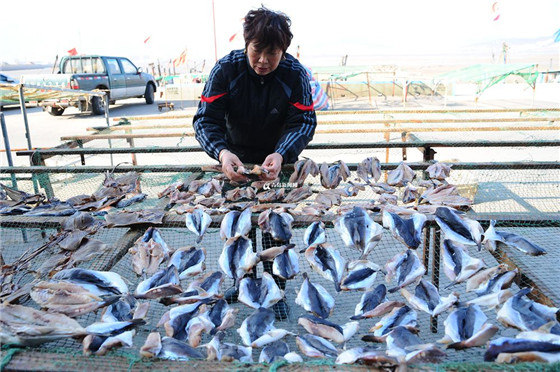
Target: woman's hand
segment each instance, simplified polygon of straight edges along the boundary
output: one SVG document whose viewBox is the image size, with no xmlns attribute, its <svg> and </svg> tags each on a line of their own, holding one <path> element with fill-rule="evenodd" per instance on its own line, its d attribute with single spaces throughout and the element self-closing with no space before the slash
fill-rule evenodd
<svg viewBox="0 0 560 372">
<path fill-rule="evenodd" d="M 222 167 L 222 172 L 232 181 L 241 183 L 248 182 L 248 178 L 238 173 L 234 170 L 234 166 L 239 167 L 243 167 L 243 164 L 237 156 L 233 153 L 228 150 L 222 150 L 222 153 L 220 155 L 220 159 Z"/>
<path fill-rule="evenodd" d="M 262 165 L 262 167 L 268 171 L 268 173 L 264 173 L 261 175 L 261 179 L 266 180 L 274 180 L 278 178 L 281 169 L 283 158 L 279 153 L 272 153 L 266 157 Z"/>
</svg>

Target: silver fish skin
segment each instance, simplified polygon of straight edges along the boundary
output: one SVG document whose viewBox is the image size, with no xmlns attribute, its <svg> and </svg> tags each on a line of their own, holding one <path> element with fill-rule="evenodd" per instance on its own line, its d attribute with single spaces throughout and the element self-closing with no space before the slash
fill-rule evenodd
<svg viewBox="0 0 560 372">
<path fill-rule="evenodd" d="M 423 279 L 422 279 L 415 288 L 414 293 L 409 292 L 406 288 L 401 289 L 401 293 L 403 296 L 409 303 L 411 307 L 417 310 L 426 312 L 432 316 L 436 316 L 445 311 L 458 302 L 458 293 L 452 293 L 445 297 L 441 297 L 437 288 L 431 283 Z"/>
<path fill-rule="evenodd" d="M 282 299 L 285 293 L 280 289 L 271 275 L 264 271 L 261 278 L 252 279 L 248 277 L 244 278 L 240 281 L 238 298 L 240 302 L 252 308 L 257 309 L 261 307 L 269 308 Z"/>
<path fill-rule="evenodd" d="M 198 236 L 196 242 L 197 244 L 200 243 L 207 229 L 212 222 L 212 218 L 207 213 L 200 209 L 196 209 L 191 213 L 186 213 L 186 227 L 192 232 Z"/>
<path fill-rule="evenodd" d="M 301 352 L 305 355 L 309 357 L 316 358 L 335 358 L 338 356 L 338 352 L 336 348 L 327 340 L 321 337 L 309 334 L 305 334 L 296 337 L 296 343 Z"/>
<path fill-rule="evenodd" d="M 456 309 L 448 316 L 444 322 L 445 328 L 445 336 L 437 342 L 447 344 L 447 348 L 462 349 L 484 345 L 500 328 L 487 322 L 487 317 L 478 305 L 468 305 Z"/>
<path fill-rule="evenodd" d="M 65 315 L 57 313 L 49 313 L 20 305 L 12 305 L 5 302 L 0 304 L 0 344 L 10 344 L 24 346 L 34 346 L 64 338 L 83 336 L 86 335 L 86 330 L 75 320 Z"/>
<path fill-rule="evenodd" d="M 518 338 L 501 337 L 489 342 L 483 359 L 488 362 L 495 361 L 499 354 L 506 353 L 510 354 L 514 353 L 527 352 L 558 353 L 560 353 L 560 344 L 551 342 L 528 339 Z"/>
<path fill-rule="evenodd" d="M 161 340 L 161 349 L 157 356 L 159 359 L 174 360 L 184 361 L 188 361 L 192 359 L 204 359 L 207 357 L 201 351 L 191 346 L 187 343 L 176 339 L 171 337 L 163 337 Z"/>
<path fill-rule="evenodd" d="M 321 183 L 324 188 L 329 189 L 335 189 L 340 183 L 343 179 L 345 181 L 350 175 L 349 167 L 342 161 L 340 160 L 329 166 L 326 162 L 323 162 L 319 168 L 321 179 Z"/>
<path fill-rule="evenodd" d="M 391 186 L 396 186 L 398 187 L 405 186 L 411 182 L 416 176 L 415 172 L 407 165 L 402 161 L 397 167 L 397 168 L 389 172 L 387 179 L 387 184 Z"/>
<path fill-rule="evenodd" d="M 414 310 L 407 306 L 402 307 L 393 309 L 390 313 L 386 315 L 377 323 L 370 330 L 375 337 L 381 338 L 385 338 L 390 331 L 399 326 L 403 326 L 409 329 L 417 330 L 417 314 Z"/>
<path fill-rule="evenodd" d="M 317 246 L 311 246 L 306 249 L 305 256 L 311 267 L 315 271 L 328 280 L 334 282 L 335 290 L 339 293 L 341 289 L 340 285 L 346 266 L 346 260 L 341 255 L 339 250 L 335 249 L 332 245 L 327 243 Z"/>
<path fill-rule="evenodd" d="M 243 362 L 252 362 L 252 348 L 228 343 L 223 343 L 223 339 L 225 338 L 225 333 L 221 331 L 217 333 L 207 345 L 208 360 L 215 360 L 229 362 L 236 360 Z"/>
<path fill-rule="evenodd" d="M 285 252 L 290 249 L 295 248 L 295 244 L 284 244 L 284 245 L 272 247 L 263 250 L 258 253 L 258 257 L 259 261 L 270 261 L 274 260 L 277 256 Z"/>
<path fill-rule="evenodd" d="M 251 239 L 240 236 L 241 237 L 231 238 L 227 240 L 218 261 L 220 268 L 226 275 L 234 280 L 237 287 L 239 282 L 247 272 L 249 272 L 256 264 L 258 260 L 257 253 L 253 252 Z"/>
<path fill-rule="evenodd" d="M 446 238 L 441 246 L 441 255 L 443 258 L 443 270 L 446 276 L 452 281 L 452 285 L 462 282 L 468 279 L 486 266 L 482 260 L 473 257 L 469 255 L 466 247 Z"/>
<path fill-rule="evenodd" d="M 88 290 L 92 293 L 98 296 L 113 295 L 120 295 L 127 294 L 129 290 L 127 285 L 123 278 L 118 274 L 110 271 L 99 271 L 76 268 L 71 269 L 62 270 L 54 275 L 52 278 L 56 280 L 62 280 L 77 284 Z"/>
<path fill-rule="evenodd" d="M 183 247 L 176 250 L 170 258 L 168 266 L 172 265 L 176 267 L 179 273 L 179 279 L 185 279 L 197 275 L 205 269 L 206 248 L 197 248 L 192 246 L 190 247 Z"/>
<path fill-rule="evenodd" d="M 371 289 L 374 285 L 377 273 L 380 269 L 378 265 L 368 260 L 355 260 L 348 263 L 347 268 L 347 273 L 341 283 L 341 290 L 361 290 L 366 291 Z"/>
<path fill-rule="evenodd" d="M 443 232 L 446 238 L 465 245 L 476 245 L 480 251 L 482 245 L 482 235 L 484 231 L 479 222 L 465 217 L 461 217 L 455 209 L 447 207 L 437 207 L 435 215 L 435 220 Z"/>
<path fill-rule="evenodd" d="M 300 272 L 299 265 L 299 256 L 294 249 L 288 249 L 281 254 L 275 257 L 273 263 L 273 274 L 283 279 L 288 280 L 293 278 Z"/>
<path fill-rule="evenodd" d="M 382 226 L 373 221 L 367 212 L 362 207 L 354 207 L 351 211 L 338 218 L 335 223 L 335 228 L 341 237 L 346 246 L 356 248 L 362 252 L 362 258 L 365 258 L 374 248 L 382 238 L 383 232 Z"/>
<path fill-rule="evenodd" d="M 289 242 L 292 236 L 292 230 L 291 226 L 294 220 L 294 219 L 290 214 L 285 212 L 279 213 L 274 212 L 271 208 L 259 214 L 258 223 L 261 228 L 263 232 L 267 232 L 271 234 L 274 240 L 285 242 Z"/>
<path fill-rule="evenodd" d="M 489 293 L 475 298 L 465 302 L 466 305 L 476 304 L 482 307 L 485 307 L 490 309 L 494 309 L 506 302 L 510 298 L 515 294 L 510 288 L 505 289 Z"/>
<path fill-rule="evenodd" d="M 251 217 L 252 213 L 251 208 L 247 208 L 241 212 L 236 210 L 228 212 L 223 218 L 220 227 L 220 236 L 222 240 L 226 240 L 238 236 L 243 236 L 247 237 L 250 231 L 251 227 Z"/>
<path fill-rule="evenodd" d="M 303 273 L 304 279 L 296 298 L 295 302 L 307 311 L 325 319 L 329 317 L 334 307 L 335 303 L 334 298 L 330 295 L 326 289 L 319 284 L 315 284 L 310 281 L 306 273 Z"/>
<path fill-rule="evenodd" d="M 247 346 L 251 346 L 254 341 L 255 341 L 268 332 L 274 329 L 274 325 L 275 315 L 273 311 L 265 308 L 260 308 L 256 310 L 243 321 L 241 327 L 237 330 L 243 342 Z"/>
<path fill-rule="evenodd" d="M 349 340 L 358 330 L 359 326 L 359 322 L 355 321 L 349 322 L 341 326 L 325 319 L 320 318 L 310 314 L 306 314 L 298 319 L 298 323 L 309 333 L 340 344 Z"/>
<path fill-rule="evenodd" d="M 401 218 L 398 214 L 384 210 L 382 219 L 384 227 L 389 229 L 394 237 L 403 243 L 409 248 L 413 249 L 417 249 L 422 242 L 422 230 L 427 218 L 424 214 L 414 213 L 411 218 L 405 219 Z"/>
<path fill-rule="evenodd" d="M 385 351 L 376 349 L 375 347 L 368 346 L 366 347 L 357 347 L 343 351 L 338 356 L 335 362 L 337 364 L 353 364 L 359 362 L 363 363 L 367 365 L 369 364 L 377 366 L 379 365 L 388 366 L 396 366 L 400 363 L 398 360 L 387 355 Z"/>
<path fill-rule="evenodd" d="M 408 184 L 405 188 L 402 193 L 402 200 L 403 204 L 408 204 L 416 201 L 420 196 L 420 194 L 419 189 L 411 184 Z"/>
<path fill-rule="evenodd" d="M 307 247 L 317 245 L 324 244 L 326 241 L 326 235 L 325 226 L 322 221 L 316 221 L 308 226 L 304 234 L 304 243 Z"/>
<path fill-rule="evenodd" d="M 175 295 L 182 293 L 179 276 L 177 269 L 174 265 L 172 265 L 155 273 L 154 275 L 139 283 L 134 294 L 136 298 L 142 298 L 151 299 L 165 297 Z"/>
<path fill-rule="evenodd" d="M 288 344 L 283 341 L 276 341 L 269 344 L 264 347 L 261 352 L 259 358 L 259 363 L 273 363 L 277 361 L 284 360 L 284 356 L 290 352 L 289 349 Z"/>
<path fill-rule="evenodd" d="M 397 286 L 389 289 L 389 293 L 395 292 L 401 288 L 403 288 L 412 283 L 425 274 L 426 269 L 414 251 L 407 249 L 407 250 L 396 255 L 386 263 L 385 267 L 387 274 L 385 278 L 387 283 L 391 282 L 393 278 L 396 278 Z"/>
<path fill-rule="evenodd" d="M 523 288 L 512 297 L 506 301 L 497 314 L 497 320 L 505 326 L 519 329 L 522 331 L 534 331 L 552 322 L 550 329 L 550 333 L 560 335 L 560 325 L 557 320 L 556 314 L 560 309 L 555 307 L 549 307 L 529 299 L 523 297 L 531 292 L 531 288 Z"/>
</svg>

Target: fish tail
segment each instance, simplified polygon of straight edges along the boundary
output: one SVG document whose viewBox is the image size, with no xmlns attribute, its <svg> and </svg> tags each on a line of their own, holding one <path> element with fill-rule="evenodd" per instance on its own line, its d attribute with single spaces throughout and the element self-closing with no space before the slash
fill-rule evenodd
<svg viewBox="0 0 560 372">
<path fill-rule="evenodd" d="M 197 237 L 196 242 L 198 244 L 202 241 L 203 237 L 203 235 L 201 235 Z"/>
<path fill-rule="evenodd" d="M 388 289 L 388 292 L 391 293 L 397 292 L 400 288 L 401 287 L 398 286 Z"/>
</svg>

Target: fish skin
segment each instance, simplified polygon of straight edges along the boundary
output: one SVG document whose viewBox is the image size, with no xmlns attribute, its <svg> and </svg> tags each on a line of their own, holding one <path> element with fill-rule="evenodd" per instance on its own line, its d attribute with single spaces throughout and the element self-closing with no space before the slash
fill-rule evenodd
<svg viewBox="0 0 560 372">
<path fill-rule="evenodd" d="M 186 213 L 186 226 L 189 230 L 197 235 L 196 243 L 199 244 L 203 238 L 206 231 L 209 226 L 212 222 L 212 218 L 207 213 L 200 209 L 196 209 L 191 213 Z"/>
<path fill-rule="evenodd" d="M 136 298 L 154 299 L 157 298 L 175 295 L 182 293 L 179 276 L 177 269 L 174 265 L 170 265 L 170 266 L 157 272 L 149 278 L 139 283 L 134 294 Z"/>
<path fill-rule="evenodd" d="M 275 259 L 276 257 L 290 249 L 295 248 L 295 244 L 284 244 L 284 245 L 272 247 L 264 249 L 257 254 L 258 256 L 259 261 L 271 261 Z"/>
<path fill-rule="evenodd" d="M 251 227 L 251 217 L 252 213 L 251 208 L 245 208 L 242 212 L 235 210 L 228 212 L 223 218 L 220 227 L 220 236 L 222 240 L 226 240 L 238 236 L 243 236 L 247 237 L 250 231 Z"/>
<path fill-rule="evenodd" d="M 271 310 L 264 308 L 257 309 L 243 321 L 241 327 L 237 330 L 245 346 L 251 346 L 252 343 L 266 333 L 274 328 L 273 324 L 275 319 L 275 313 Z"/>
<path fill-rule="evenodd" d="M 297 295 L 295 302 L 304 308 L 305 310 L 325 319 L 329 317 L 334 307 L 334 298 L 330 295 L 326 289 L 319 284 L 315 284 L 310 281 L 306 273 L 303 273 L 304 280 Z"/>
<path fill-rule="evenodd" d="M 387 287 L 383 284 L 379 284 L 375 289 L 365 292 L 361 297 L 360 302 L 356 305 L 355 310 L 354 316 L 349 319 L 358 320 L 363 318 L 365 313 L 369 312 L 373 310 L 382 303 L 387 301 Z"/>
<path fill-rule="evenodd" d="M 489 342 L 484 357 L 484 361 L 490 362 L 495 361 L 499 354 L 504 353 L 510 353 L 529 352 L 533 351 L 547 353 L 556 353 L 560 352 L 560 344 L 557 343 L 519 338 L 500 337 L 500 338 L 493 340 Z"/>
<path fill-rule="evenodd" d="M 189 277 L 195 276 L 204 271 L 205 267 L 206 248 L 197 248 L 192 246 L 190 247 L 185 247 L 177 249 L 170 258 L 168 266 L 173 265 L 178 269 L 180 279 L 185 279 Z"/>
<path fill-rule="evenodd" d="M 340 344 L 345 342 L 353 336 L 357 331 L 359 327 L 359 322 L 355 321 L 346 323 L 344 327 L 324 319 L 320 318 L 310 314 L 306 314 L 298 319 L 298 323 L 309 333 Z"/>
<path fill-rule="evenodd" d="M 451 169 L 452 165 L 448 165 L 443 163 L 437 162 L 428 167 L 426 170 L 430 179 L 440 180 L 444 180 L 449 176 Z"/>
<path fill-rule="evenodd" d="M 215 326 L 211 331 L 210 329 L 210 334 L 213 335 L 220 331 L 230 328 L 235 324 L 235 320 L 238 313 L 240 309 L 230 307 L 228 303 L 223 299 L 219 299 L 212 307 L 211 309 L 204 314 L 207 318 Z"/>
<path fill-rule="evenodd" d="M 411 218 L 405 219 L 401 218 L 398 214 L 384 210 L 382 219 L 383 223 L 383 227 L 388 228 L 391 232 L 393 236 L 403 243 L 409 248 L 413 249 L 417 249 L 422 242 L 422 230 L 427 218 L 424 214 L 418 213 L 414 213 Z"/>
<path fill-rule="evenodd" d="M 499 329 L 497 326 L 486 322 L 488 319 L 477 304 L 460 307 L 455 310 L 448 316 L 444 322 L 445 328 L 445 336 L 439 342 L 447 345 L 447 348 L 458 349 L 462 349 L 484 345 Z"/>
<path fill-rule="evenodd" d="M 342 180 L 346 180 L 350 176 L 350 172 L 347 166 L 343 161 L 340 160 L 329 166 L 326 162 L 323 162 L 319 168 L 320 177 L 322 186 L 327 189 L 335 189 L 339 185 Z"/>
<path fill-rule="evenodd" d="M 305 256 L 310 265 L 313 269 L 315 271 L 325 278 L 333 282 L 337 292 L 341 291 L 340 283 L 342 279 L 342 276 L 346 268 L 346 260 L 341 255 L 339 251 L 329 244 L 324 244 L 317 246 L 311 246 L 306 249 Z"/>
<path fill-rule="evenodd" d="M 269 308 L 279 301 L 283 298 L 284 292 L 280 289 L 271 275 L 264 271 L 261 278 L 254 279 L 249 277 L 245 277 L 240 282 L 238 300 L 251 308 L 257 309 L 261 307 Z"/>
<path fill-rule="evenodd" d="M 367 291 L 373 287 L 377 274 L 380 268 L 377 264 L 367 260 L 354 260 L 347 264 L 347 273 L 341 283 L 341 290 L 360 290 Z"/>
<path fill-rule="evenodd" d="M 370 332 L 373 332 L 373 335 L 379 338 L 385 338 L 389 332 L 393 329 L 398 326 L 403 326 L 410 329 L 417 330 L 417 314 L 414 310 L 409 307 L 405 305 L 405 306 L 393 309 L 390 313 L 386 315 L 377 323 L 370 330 Z"/>
<path fill-rule="evenodd" d="M 161 340 L 161 349 L 157 356 L 160 359 L 174 360 L 187 361 L 193 359 L 205 359 L 206 357 L 203 353 L 189 345 L 185 342 L 175 339 L 171 337 L 163 337 Z"/>
<path fill-rule="evenodd" d="M 356 248 L 362 252 L 362 258 L 365 258 L 381 239 L 383 234 L 383 229 L 380 225 L 373 221 L 367 212 L 362 207 L 354 207 L 351 211 L 338 218 L 335 223 L 335 228 L 341 237 L 346 246 Z"/>
<path fill-rule="evenodd" d="M 446 238 L 465 245 L 476 245 L 480 251 L 482 244 L 482 239 L 483 229 L 478 221 L 463 217 L 460 217 L 457 211 L 448 207 L 437 207 L 435 215 L 435 220 L 443 232 Z"/>
<path fill-rule="evenodd" d="M 86 336 L 86 330 L 75 320 L 65 315 L 57 313 L 49 313 L 20 305 L 14 305 L 4 302 L 0 304 L 0 344 L 5 345 L 10 344 L 24 346 L 34 346 L 64 338 Z"/>
<path fill-rule="evenodd" d="M 259 359 L 259 363 L 273 363 L 277 361 L 284 360 L 284 356 L 289 353 L 289 349 L 288 345 L 283 341 L 276 341 L 269 344 L 264 347 L 260 354 Z"/>
<path fill-rule="evenodd" d="M 224 274 L 218 271 L 214 271 L 206 274 L 190 283 L 186 290 L 195 290 L 199 291 L 201 289 L 205 292 L 211 295 L 217 295 L 219 292 L 224 280 Z"/>
<path fill-rule="evenodd" d="M 405 288 L 400 289 L 403 296 L 409 303 L 411 307 L 417 310 L 426 312 L 432 316 L 436 316 L 448 309 L 458 302 L 458 293 L 452 293 L 445 297 L 441 297 L 436 287 L 431 283 L 423 279 L 421 279 L 415 289 L 414 294 L 411 293 Z"/>
<path fill-rule="evenodd" d="M 398 358 L 401 357 L 405 357 L 414 347 L 423 343 L 423 341 L 414 333 L 405 327 L 399 326 L 394 328 L 391 332 L 389 332 L 386 338 L 387 350 L 387 355 Z"/>
<path fill-rule="evenodd" d="M 496 243 L 500 242 L 508 246 L 516 249 L 528 255 L 535 256 L 543 255 L 547 253 L 545 249 L 531 242 L 527 239 L 517 234 L 504 231 L 497 231 L 495 228 L 496 220 L 491 220 L 488 228 L 484 233 L 484 239 L 482 242 L 486 249 L 492 252 L 496 250 Z"/>
<path fill-rule="evenodd" d="M 304 236 L 304 243 L 307 247 L 314 246 L 322 244 L 326 242 L 326 237 L 325 226 L 322 221 L 315 221 L 307 227 Z"/>
<path fill-rule="evenodd" d="M 146 323 L 144 319 L 133 319 L 128 321 L 106 322 L 97 322 L 93 323 L 86 327 L 86 332 L 91 335 L 105 336 L 108 337 L 114 336 L 126 331 L 128 331 Z"/>
<path fill-rule="evenodd" d="M 283 279 L 288 280 L 294 278 L 299 272 L 299 257 L 294 249 L 288 249 L 281 254 L 275 257 L 273 263 L 273 274 Z"/>
<path fill-rule="evenodd" d="M 292 232 L 291 225 L 294 220 L 292 216 L 288 213 L 283 212 L 279 214 L 275 212 L 271 209 L 268 209 L 259 215 L 258 223 L 261 228 L 263 232 L 267 232 L 271 234 L 274 240 L 285 242 L 289 242 L 292 236 Z"/>
<path fill-rule="evenodd" d="M 85 288 L 91 292 L 99 296 L 110 295 L 121 295 L 126 294 L 129 292 L 127 284 L 119 274 L 112 272 L 88 270 L 79 268 L 61 270 L 55 274 L 51 279 L 68 281 L 79 285 Z"/>
<path fill-rule="evenodd" d="M 297 183 L 297 186 L 300 187 L 303 185 L 307 177 L 310 175 L 314 177 L 319 174 L 319 168 L 317 164 L 311 159 L 305 158 L 306 159 L 299 160 L 294 163 L 294 172 L 291 174 L 288 182 L 293 183 Z"/>
<path fill-rule="evenodd" d="M 188 339 L 187 326 L 189 321 L 193 318 L 199 315 L 201 307 L 204 305 L 204 301 L 200 301 L 195 303 L 182 305 L 174 307 L 163 315 L 157 325 L 158 326 L 163 325 L 167 336 L 184 341 Z M 205 308 L 201 311 L 204 312 Z"/>
<path fill-rule="evenodd" d="M 419 259 L 417 255 L 414 251 L 407 249 L 407 250 L 396 255 L 386 263 L 385 268 L 387 272 L 386 281 L 388 283 L 392 281 L 393 277 L 396 277 L 397 282 L 397 286 L 389 289 L 389 293 L 392 293 L 412 283 L 425 274 L 426 269 Z"/>
<path fill-rule="evenodd" d="M 204 332 L 208 333 L 214 329 L 214 324 L 206 317 L 203 315 L 208 311 L 204 312 L 204 313 L 194 317 L 189 320 L 186 326 L 187 340 L 189 345 L 195 348 L 199 346 Z"/>
<path fill-rule="evenodd" d="M 334 346 L 330 342 L 325 339 L 321 337 L 309 334 L 301 335 L 296 337 L 296 343 L 301 352 L 308 357 L 321 358 L 329 357 L 330 358 L 335 358 L 338 356 L 338 352 Z"/>
<path fill-rule="evenodd" d="M 218 261 L 220 268 L 226 275 L 234 280 L 237 287 L 239 282 L 247 272 L 248 272 L 256 265 L 258 258 L 257 254 L 253 252 L 251 239 L 240 236 L 242 237 L 231 238 L 227 240 Z"/>
<path fill-rule="evenodd" d="M 101 315 L 101 321 L 105 322 L 109 322 L 122 321 L 132 320 L 136 309 L 139 305 L 134 296 L 130 295 L 126 295 L 119 298 L 118 302 L 111 304 L 104 309 Z"/>
<path fill-rule="evenodd" d="M 464 281 L 468 279 L 486 266 L 482 260 L 473 257 L 468 254 L 466 247 L 461 244 L 445 238 L 441 247 L 441 255 L 443 258 L 444 273 L 452 282 L 450 286 Z"/>
</svg>

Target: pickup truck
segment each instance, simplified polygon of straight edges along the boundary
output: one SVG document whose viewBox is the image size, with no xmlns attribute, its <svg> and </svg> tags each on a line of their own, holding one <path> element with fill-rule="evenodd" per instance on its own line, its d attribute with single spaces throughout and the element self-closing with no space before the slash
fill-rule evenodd
<svg viewBox="0 0 560 372">
<path fill-rule="evenodd" d="M 108 96 L 108 101 L 111 105 L 118 99 L 123 99 L 137 97 L 144 97 L 147 105 L 153 103 L 157 84 L 152 75 L 143 72 L 141 67 L 136 67 L 129 59 L 122 57 L 113 57 L 94 55 L 82 55 L 78 56 L 66 56 L 61 59 L 58 74 L 34 75 L 25 75 L 21 77 L 21 83 L 30 86 L 37 86 L 54 87 L 86 91 L 99 90 L 106 92 Z M 39 102 L 51 115 L 60 116 L 67 107 L 76 107 L 81 111 L 90 111 L 95 115 L 105 114 L 105 103 L 102 97 L 96 96 L 87 99 L 83 98 L 71 100 L 65 99 L 51 99 Z"/>
</svg>

